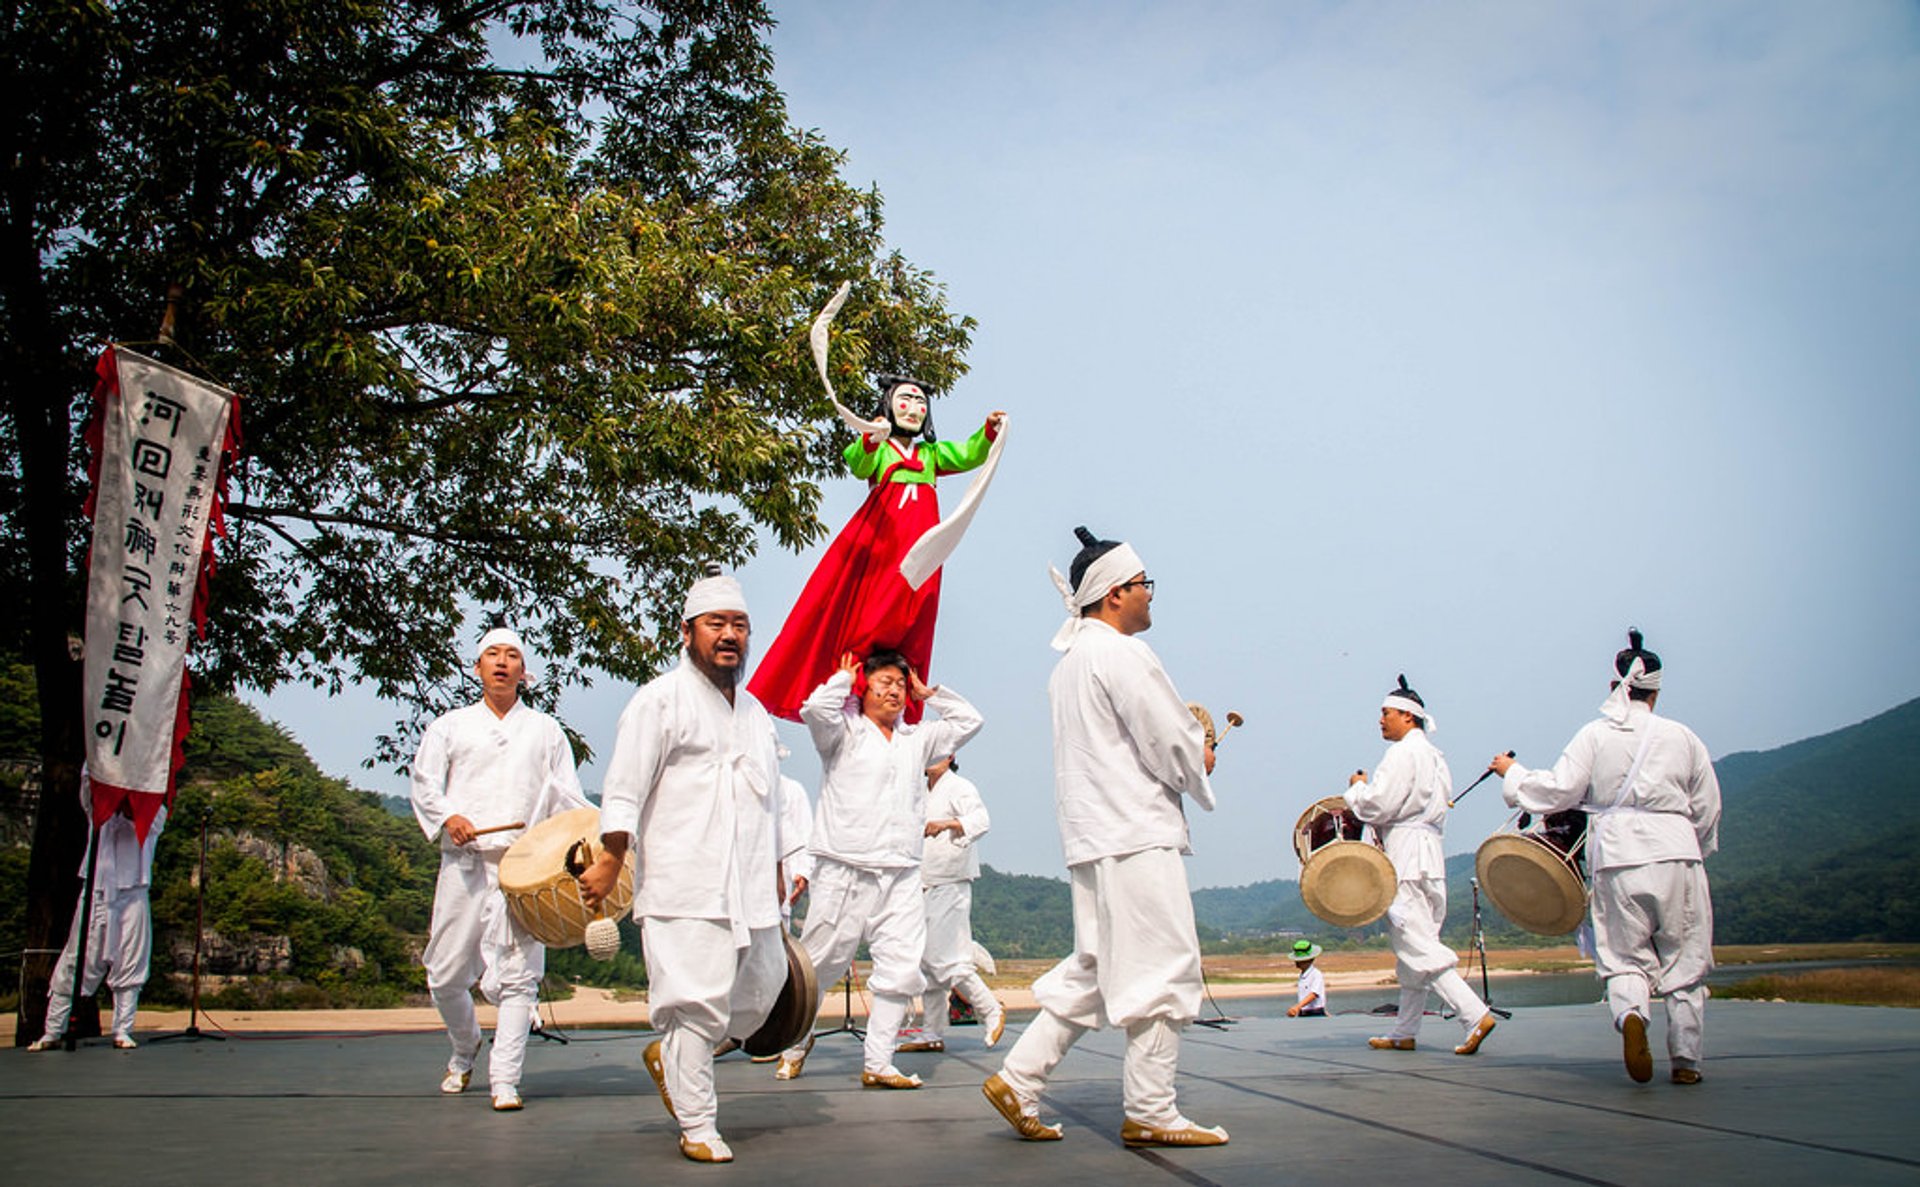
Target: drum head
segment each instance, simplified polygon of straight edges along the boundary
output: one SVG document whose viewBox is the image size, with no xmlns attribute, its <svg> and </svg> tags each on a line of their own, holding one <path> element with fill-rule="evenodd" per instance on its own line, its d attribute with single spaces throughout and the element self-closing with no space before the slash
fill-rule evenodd
<svg viewBox="0 0 1920 1187">
<path fill-rule="evenodd" d="M 1304 866 L 1313 852 L 1312 840 L 1315 821 L 1323 816 L 1344 814 L 1351 812 L 1343 796 L 1336 795 L 1322 798 L 1308 807 L 1297 820 L 1292 833 L 1293 844 L 1299 859 Z"/>
<path fill-rule="evenodd" d="M 1311 912 L 1322 920 L 1340 927 L 1359 927 L 1377 920 L 1392 903 L 1396 889 L 1396 876 L 1390 860 L 1381 849 L 1369 843 L 1357 841 L 1337 841 L 1317 849 L 1306 861 L 1300 884 L 1302 898 Z"/>
<path fill-rule="evenodd" d="M 1533 835 L 1500 832 L 1483 843 L 1476 853 L 1476 874 L 1496 909 L 1516 925 L 1538 935 L 1557 936 L 1573 932 L 1586 916 L 1588 899 L 1584 883 L 1559 851 Z"/>
<path fill-rule="evenodd" d="M 749 1056 L 762 1057 L 778 1054 L 796 1044 L 811 1032 L 820 1000 L 820 996 L 812 962 L 805 951 L 783 927 L 780 932 L 786 950 L 787 978 L 773 1007 L 764 1023 L 741 1044 Z"/>
<path fill-rule="evenodd" d="M 600 837 L 599 810 L 591 806 L 558 813 L 528 828 L 516 839 L 501 860 L 499 873 L 502 890 L 508 893 L 536 890 L 550 883 L 558 871 L 563 871 L 569 847 L 577 840 L 587 839 L 597 851 Z"/>
</svg>

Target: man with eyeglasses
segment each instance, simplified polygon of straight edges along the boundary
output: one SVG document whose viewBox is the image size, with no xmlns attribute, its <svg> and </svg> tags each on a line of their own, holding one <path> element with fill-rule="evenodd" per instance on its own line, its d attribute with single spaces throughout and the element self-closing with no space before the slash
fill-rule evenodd
<svg viewBox="0 0 1920 1187">
<path fill-rule="evenodd" d="M 1126 1030 L 1121 1139 L 1128 1146 L 1218 1146 L 1229 1141 L 1225 1129 L 1199 1125 L 1180 1114 L 1174 1092 L 1181 1032 L 1197 1016 L 1202 994 L 1200 953 L 1182 856 L 1190 851 L 1182 796 L 1211 811 L 1213 750 L 1151 649 L 1136 636 L 1152 626 L 1153 586 L 1137 553 L 1125 543 L 1098 540 L 1083 527 L 1075 530 L 1083 546 L 1070 567 L 1071 582 L 1052 572 L 1070 617 L 1052 642 L 1064 654 L 1050 679 L 1057 810 L 1073 896 L 1075 951 L 1033 985 L 1041 1011 L 982 1089 L 997 1111 L 1028 1141 L 1058 1140 L 1062 1127 L 1040 1121 L 1036 1103 L 1049 1077 L 1080 1036 L 1108 1024 Z"/>
<path fill-rule="evenodd" d="M 863 1057 L 863 1087 L 918 1089 L 920 1078 L 902 1073 L 893 1063 L 900 1030 L 913 1000 L 927 988 L 921 965 L 926 932 L 920 873 L 927 790 L 925 771 L 935 759 L 955 754 L 983 725 L 980 716 L 966 700 L 948 689 L 926 686 L 900 653 L 882 650 L 861 659 L 844 653 L 838 671 L 806 698 L 799 711 L 821 757 L 823 776 L 810 850 L 814 860 L 809 913 L 800 941 L 813 963 L 822 996 L 846 972 L 861 943 L 869 945 L 871 1006 Z M 810 1039 L 784 1053 L 775 1074 L 782 1081 L 799 1077 L 811 1044 Z M 903 721 L 909 695 L 935 714 L 912 726 Z"/>
</svg>

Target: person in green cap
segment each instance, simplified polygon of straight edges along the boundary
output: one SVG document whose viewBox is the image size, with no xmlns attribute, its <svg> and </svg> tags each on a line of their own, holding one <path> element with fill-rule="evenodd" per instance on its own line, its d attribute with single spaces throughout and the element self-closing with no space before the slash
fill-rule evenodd
<svg viewBox="0 0 1920 1187">
<path fill-rule="evenodd" d="M 1293 944 L 1292 955 L 1298 971 L 1296 1002 L 1287 1012 L 1288 1017 L 1325 1017 L 1327 1003 L 1324 976 L 1314 963 L 1323 949 L 1309 940 L 1303 939 Z"/>
</svg>

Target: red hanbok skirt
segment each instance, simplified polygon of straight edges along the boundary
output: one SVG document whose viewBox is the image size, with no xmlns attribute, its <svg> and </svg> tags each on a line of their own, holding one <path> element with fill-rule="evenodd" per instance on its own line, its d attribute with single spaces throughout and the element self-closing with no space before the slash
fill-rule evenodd
<svg viewBox="0 0 1920 1187">
<path fill-rule="evenodd" d="M 900 562 L 920 536 L 939 522 L 938 502 L 933 484 L 883 483 L 873 486 L 864 502 L 829 547 L 748 683 L 748 690 L 776 717 L 797 721 L 803 700 L 836 671 L 841 654 L 850 650 L 862 658 L 879 648 L 902 652 L 921 679 L 931 685 L 930 663 L 941 576 L 937 570 L 917 591 L 899 573 Z M 919 721 L 921 704 L 909 699 L 905 716 L 910 723 Z"/>
</svg>

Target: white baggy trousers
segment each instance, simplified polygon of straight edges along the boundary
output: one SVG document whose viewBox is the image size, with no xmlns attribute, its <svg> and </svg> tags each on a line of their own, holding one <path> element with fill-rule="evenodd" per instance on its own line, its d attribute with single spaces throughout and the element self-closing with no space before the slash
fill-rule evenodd
<svg viewBox="0 0 1920 1187">
<path fill-rule="evenodd" d="M 1156 848 L 1070 867 L 1076 951 L 1041 977 L 1033 987 L 1041 1011 L 1008 1054 L 1000 1075 L 1024 1102 L 1033 1102 L 1071 1046 L 1089 1030 L 1118 1025 L 1128 1034 L 1123 1067 L 1123 1102 L 1127 1118 L 1149 1126 L 1172 1127 L 1181 1123 L 1174 1087 L 1182 1029 L 1197 1015 L 1202 991 L 1200 957 L 1183 859 L 1175 849 Z"/>
<path fill-rule="evenodd" d="M 810 905 L 800 942 L 814 965 L 823 1003 L 830 987 L 845 975 L 862 941 L 868 944 L 872 967 L 867 984 L 872 997 L 862 1063 L 867 1072 L 882 1073 L 891 1068 L 900 1030 L 912 1002 L 927 986 L 920 967 L 926 940 L 920 871 L 914 867 L 873 870 L 850 866 L 831 858 L 819 857 L 809 889 Z M 805 1042 L 787 1051 L 788 1059 L 802 1059 L 807 1047 Z"/>
<path fill-rule="evenodd" d="M 115 1036 L 130 1037 L 136 1017 L 138 998 L 149 974 L 151 934 L 148 887 L 143 885 L 113 892 L 97 887 L 88 926 L 86 968 L 80 992 L 91 996 L 104 983 L 112 990 L 114 1002 L 111 1029 Z M 49 1003 L 42 1037 L 52 1040 L 65 1034 L 72 1008 L 76 950 L 85 898 L 84 893 L 77 902 L 68 938 L 60 954 L 49 984 Z"/>
<path fill-rule="evenodd" d="M 705 1142 L 717 1137 L 717 1101 L 713 1076 L 713 1050 L 725 1038 L 746 1039 L 764 1023 L 785 984 L 787 965 L 778 927 L 750 929 L 746 946 L 737 947 L 731 923 L 723 919 L 644 917 L 640 923 L 647 967 L 650 1024 L 660 1033 L 667 1090 L 677 1119 L 689 1141 Z"/>
<path fill-rule="evenodd" d="M 429 989 L 448 1031 L 452 1052 L 448 1070 L 463 1073 L 473 1069 L 482 1039 L 470 991 L 477 982 L 487 1000 L 497 1006 L 497 1020 L 487 1077 L 494 1092 L 518 1085 L 545 960 L 544 945 L 524 934 L 512 920 L 499 887 L 499 862 L 505 851 L 444 850 L 436 889 L 429 942 L 422 956 Z"/>
<path fill-rule="evenodd" d="M 1458 971 L 1458 955 L 1439 939 L 1446 911 L 1445 882 L 1437 878 L 1399 881 L 1395 898 L 1387 913 L 1390 943 L 1395 956 L 1397 977 L 1401 991 L 1397 1020 L 1388 1037 L 1414 1039 L 1420 1028 L 1430 991 L 1439 995 L 1464 1030 L 1471 1031 L 1489 1011 Z"/>
<path fill-rule="evenodd" d="M 1662 861 L 1601 871 L 1595 876 L 1593 909 L 1596 949 L 1596 971 L 1605 981 L 1609 1008 L 1617 1029 L 1630 1012 L 1648 1020 L 1651 994 L 1657 991 L 1665 997 L 1668 1051 L 1674 1067 L 1697 1067 L 1703 1057 L 1704 1006 L 1708 995 L 1705 979 L 1714 967 L 1712 949 L 1713 915 L 1704 863 L 1697 861 Z"/>
</svg>

